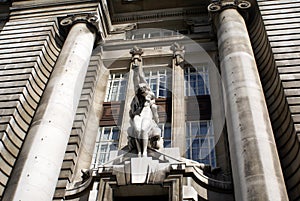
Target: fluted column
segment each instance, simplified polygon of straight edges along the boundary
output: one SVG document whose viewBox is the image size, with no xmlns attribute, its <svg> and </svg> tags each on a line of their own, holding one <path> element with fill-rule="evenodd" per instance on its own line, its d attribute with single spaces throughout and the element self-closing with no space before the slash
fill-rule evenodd
<svg viewBox="0 0 300 201">
<path fill-rule="evenodd" d="M 183 71 L 184 63 L 184 55 L 185 51 L 183 46 L 181 46 L 177 43 L 175 43 L 170 47 L 173 52 L 173 57 L 172 64 L 173 68 L 172 75 L 172 128 L 171 126 L 172 132 L 172 137 L 173 147 L 178 147 L 180 151 L 180 155 L 183 157 L 186 151 L 185 120 L 186 114 L 185 108 L 185 104 L 184 81 L 184 69 Z"/>
<path fill-rule="evenodd" d="M 244 19 L 239 12 L 241 12 L 251 4 L 246 1 L 219 1 L 219 3 L 212 4 L 208 7 L 214 18 L 217 32 L 220 61 L 221 74 L 225 90 L 225 98 L 226 120 L 228 129 L 228 133 L 232 171 L 234 183 L 235 200 L 241 200 L 245 201 L 250 200 L 288 200 L 280 164 L 273 133 L 257 68 L 250 41 Z"/>
<path fill-rule="evenodd" d="M 67 25 L 71 27 L 55 66 L 48 84 L 46 88 L 19 156 L 3 198 L 3 201 L 32 201 L 39 200 L 43 201 L 52 200 L 59 175 L 64 156 L 80 96 L 90 58 L 96 37 L 96 30 L 95 25 L 97 21 L 97 16 L 86 14 L 84 15 L 77 15 L 69 17 L 61 21 L 61 25 Z"/>
</svg>

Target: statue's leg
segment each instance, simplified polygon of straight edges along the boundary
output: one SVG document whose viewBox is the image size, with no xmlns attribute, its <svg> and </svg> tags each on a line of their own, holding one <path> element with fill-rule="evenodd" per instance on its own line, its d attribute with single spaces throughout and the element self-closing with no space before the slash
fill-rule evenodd
<svg viewBox="0 0 300 201">
<path fill-rule="evenodd" d="M 147 149 L 148 143 L 148 139 L 142 139 L 142 144 L 143 148 L 142 152 L 142 156 L 145 157 L 147 156 Z"/>
<path fill-rule="evenodd" d="M 159 123 L 158 109 L 156 104 L 152 104 L 151 108 L 154 121 L 157 123 Z"/>
<path fill-rule="evenodd" d="M 140 139 L 135 138 L 135 140 L 137 151 L 138 157 L 141 157 L 142 151 L 140 141 Z"/>
<path fill-rule="evenodd" d="M 138 156 L 140 157 L 142 153 L 142 150 L 141 145 L 142 147 L 140 140 L 141 142 L 141 134 L 142 130 L 141 128 L 142 120 L 140 116 L 139 115 L 135 115 L 135 117 L 133 119 L 133 127 L 135 139 L 135 143 L 137 151 Z"/>
<path fill-rule="evenodd" d="M 142 122 L 141 137 L 142 141 L 141 145 L 142 143 L 142 156 L 147 156 L 147 150 L 149 137 L 149 133 L 152 127 L 152 119 L 145 118 Z"/>
</svg>

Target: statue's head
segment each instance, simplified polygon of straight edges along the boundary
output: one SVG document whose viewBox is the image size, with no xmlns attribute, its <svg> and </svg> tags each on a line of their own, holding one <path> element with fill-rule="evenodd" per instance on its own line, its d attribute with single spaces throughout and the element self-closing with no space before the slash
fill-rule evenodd
<svg viewBox="0 0 300 201">
<path fill-rule="evenodd" d="M 151 90 L 149 86 L 147 85 L 149 84 L 144 83 L 140 83 L 139 85 L 138 92 L 136 93 L 140 93 L 142 95 L 146 93 Z"/>
</svg>

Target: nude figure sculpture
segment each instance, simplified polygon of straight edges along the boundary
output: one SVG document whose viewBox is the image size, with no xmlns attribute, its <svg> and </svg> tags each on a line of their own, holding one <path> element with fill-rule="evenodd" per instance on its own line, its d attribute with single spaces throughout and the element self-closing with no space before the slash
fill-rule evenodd
<svg viewBox="0 0 300 201">
<path fill-rule="evenodd" d="M 131 121 L 132 133 L 129 133 L 129 144 L 130 148 L 136 148 L 138 156 L 147 156 L 147 148 L 149 144 L 151 148 L 159 149 L 162 147 L 161 142 L 157 142 L 162 140 L 160 136 L 162 132 L 158 126 L 159 118 L 157 110 L 157 106 L 155 103 L 155 96 L 145 79 L 144 73 L 142 68 L 135 59 L 132 65 L 133 72 L 133 81 L 135 89 L 135 95 L 131 103 L 131 108 L 129 112 L 130 117 Z M 148 142 L 150 138 L 150 143 Z"/>
</svg>

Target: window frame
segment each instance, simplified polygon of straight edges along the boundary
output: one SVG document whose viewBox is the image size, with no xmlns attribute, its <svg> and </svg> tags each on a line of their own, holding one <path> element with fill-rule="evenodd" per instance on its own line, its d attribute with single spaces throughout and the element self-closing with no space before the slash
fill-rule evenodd
<svg viewBox="0 0 300 201">
<path fill-rule="evenodd" d="M 186 121 L 186 157 L 190 159 L 194 160 L 198 162 L 207 164 L 213 166 L 211 167 L 216 167 L 216 159 L 215 142 L 213 128 L 212 121 L 210 120 L 198 120 L 196 121 Z M 201 132 L 201 124 L 206 124 L 207 128 L 206 134 L 202 133 Z M 197 134 L 193 131 L 192 124 L 198 124 L 198 130 L 199 134 Z M 199 157 L 194 157 L 194 155 L 198 156 Z M 196 146 L 198 145 L 199 147 Z"/>
<path fill-rule="evenodd" d="M 156 98 L 166 98 L 170 97 L 170 91 L 172 87 L 172 69 L 165 65 L 160 65 L 162 66 L 145 66 L 143 67 L 145 76 L 145 79 L 153 92 L 154 93 Z M 155 83 L 156 89 L 153 89 L 153 86 Z M 164 83 L 164 88 L 161 88 L 162 85 L 163 87 L 162 83 Z M 161 90 L 163 90 L 163 94 L 161 96 Z M 159 72 L 161 71 L 165 71 L 163 73 Z M 161 80 L 162 77 L 165 80 Z M 153 80 L 156 82 L 151 82 Z M 152 73 L 155 72 L 156 72 L 156 74 Z M 147 75 L 149 72 L 149 76 Z"/>
<path fill-rule="evenodd" d="M 94 168 L 101 164 L 102 164 L 108 161 L 109 157 L 111 151 L 118 150 L 120 134 L 120 130 L 118 126 L 102 126 L 104 127 L 99 127 L 94 148 L 93 156 L 92 157 L 91 168 Z M 107 139 L 105 136 L 105 131 L 109 129 L 110 130 Z M 116 139 L 116 137 L 114 137 L 114 130 L 116 130 L 118 131 L 118 135 Z M 101 150 L 102 147 L 104 147 L 107 146 L 105 151 Z M 111 149 L 114 145 L 115 149 Z M 104 157 L 103 161 L 102 158 L 102 157 Z"/>
<path fill-rule="evenodd" d="M 206 95 L 210 95 L 210 91 L 209 74 L 209 67 L 208 63 L 201 63 L 203 64 L 188 65 L 184 67 L 184 90 L 185 96 L 195 96 Z M 192 86 L 193 84 L 192 77 L 195 77 L 195 82 L 194 86 Z M 203 93 L 199 92 L 203 87 Z M 203 86 L 201 86 L 201 81 L 203 81 Z M 199 80 L 199 78 L 200 77 L 203 79 Z"/>
<path fill-rule="evenodd" d="M 111 72 L 109 75 L 108 82 L 107 80 L 106 92 L 104 101 L 107 102 L 120 101 L 124 101 L 126 98 L 126 92 L 128 83 L 128 79 L 127 72 Z M 123 88 L 123 92 L 121 94 L 121 88 Z M 114 87 L 116 86 L 116 91 L 114 91 Z M 118 74 L 120 77 L 115 78 Z M 116 83 L 117 83 L 117 85 L 113 85 Z M 111 98 L 114 97 L 115 95 L 115 98 Z M 124 83 L 124 85 L 121 84 Z"/>
</svg>

